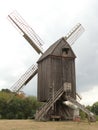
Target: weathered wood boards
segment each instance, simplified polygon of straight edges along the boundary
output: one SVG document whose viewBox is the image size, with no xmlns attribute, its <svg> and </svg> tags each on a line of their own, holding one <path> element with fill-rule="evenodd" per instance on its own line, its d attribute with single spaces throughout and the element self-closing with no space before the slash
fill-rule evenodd
<svg viewBox="0 0 98 130">
<path fill-rule="evenodd" d="M 48 98 L 53 95 L 53 91 L 57 91 L 60 87 L 63 87 L 65 82 L 67 82 L 71 83 L 71 88 L 72 88 L 71 92 L 71 96 L 75 98 L 76 92 L 75 75 L 75 57 L 76 57 L 74 53 L 69 45 L 64 38 L 61 38 L 61 39 L 54 43 L 41 57 L 38 61 L 38 100 L 41 101 L 47 101 Z"/>
</svg>

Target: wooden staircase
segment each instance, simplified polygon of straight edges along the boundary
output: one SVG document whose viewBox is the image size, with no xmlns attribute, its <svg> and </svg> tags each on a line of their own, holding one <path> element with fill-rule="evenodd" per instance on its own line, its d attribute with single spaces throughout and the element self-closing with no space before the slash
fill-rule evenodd
<svg viewBox="0 0 98 130">
<path fill-rule="evenodd" d="M 52 97 L 50 98 L 49 99 L 40 109 L 36 111 L 35 120 L 39 120 L 39 121 L 44 119 L 44 117 L 50 109 L 51 107 L 52 109 L 53 104 L 61 97 L 64 92 L 64 90 L 62 86 L 59 90 L 54 93 L 54 100 Z"/>
<path fill-rule="evenodd" d="M 73 98 L 69 96 L 66 96 L 66 99 L 77 106 L 78 106 L 78 108 L 85 112 L 87 114 L 90 121 L 95 122 L 96 120 L 95 115 L 87 109 L 86 109 L 84 105 L 82 105 Z"/>
<path fill-rule="evenodd" d="M 33 65 L 24 73 L 26 74 L 23 74 L 17 82 L 10 88 L 12 90 L 10 91 L 17 92 L 25 85 L 36 75 L 38 70 L 37 65 Z"/>
<path fill-rule="evenodd" d="M 40 107 L 39 110 L 36 111 L 35 120 L 40 121 L 40 120 L 44 120 L 45 118 L 45 114 L 46 116 L 48 112 L 56 102 L 59 98 L 60 100 L 60 98 L 64 93 L 65 92 L 63 87 L 62 86 L 59 90 L 54 93 L 54 99 L 53 97 L 49 98 L 47 102 Z M 95 115 L 87 109 L 86 110 L 85 106 L 82 105 L 73 98 L 69 96 L 65 96 L 67 101 L 69 101 L 75 105 L 79 107 L 78 108 L 85 112 L 88 116 L 89 121 L 95 122 L 96 120 Z M 69 112 L 67 113 L 69 116 L 70 118 Z"/>
</svg>

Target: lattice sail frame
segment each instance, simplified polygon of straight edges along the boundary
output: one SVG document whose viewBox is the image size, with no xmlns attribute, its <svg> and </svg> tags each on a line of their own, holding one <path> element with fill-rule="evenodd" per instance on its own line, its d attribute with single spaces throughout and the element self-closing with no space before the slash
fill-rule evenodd
<svg viewBox="0 0 98 130">
<path fill-rule="evenodd" d="M 12 24 L 14 24 L 17 28 L 21 34 L 31 45 L 37 52 L 38 53 L 43 53 L 43 47 L 42 49 L 43 41 L 41 39 L 35 32 L 26 22 L 18 13 L 19 12 L 16 11 L 12 12 L 12 13 L 8 15 L 8 17 Z"/>
<path fill-rule="evenodd" d="M 72 30 L 68 32 L 70 33 L 66 33 L 68 34 L 65 36 L 66 41 L 71 45 L 74 44 L 75 41 L 79 38 L 81 34 L 85 31 L 83 27 L 79 22 L 78 24 L 71 29 Z"/>
</svg>

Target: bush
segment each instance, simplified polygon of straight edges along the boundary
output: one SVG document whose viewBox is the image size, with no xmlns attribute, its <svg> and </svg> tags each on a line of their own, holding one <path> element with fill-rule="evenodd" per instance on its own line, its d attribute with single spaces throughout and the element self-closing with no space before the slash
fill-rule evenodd
<svg viewBox="0 0 98 130">
<path fill-rule="evenodd" d="M 85 120 L 86 119 L 86 115 L 81 109 L 80 112 L 80 116 L 82 120 Z"/>
<path fill-rule="evenodd" d="M 96 121 L 98 121 L 98 115 L 96 115 Z"/>
<path fill-rule="evenodd" d="M 11 91 L 6 90 L 2 90 L 0 93 L 0 119 L 23 119 L 34 118 L 35 113 L 37 108 L 41 106 L 41 103 L 38 102 L 36 98 L 37 97 L 31 96 L 25 97 L 23 94 L 22 96 L 14 93 L 9 92 Z"/>
</svg>

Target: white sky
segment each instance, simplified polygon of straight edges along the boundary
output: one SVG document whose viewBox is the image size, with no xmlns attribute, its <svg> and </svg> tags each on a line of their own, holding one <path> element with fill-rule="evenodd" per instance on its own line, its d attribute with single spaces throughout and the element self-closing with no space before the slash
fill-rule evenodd
<svg viewBox="0 0 98 130">
<path fill-rule="evenodd" d="M 98 93 L 97 95 L 98 87 L 98 68 L 97 70 L 98 62 L 98 40 L 97 36 L 98 32 L 98 16 L 97 12 L 98 2 L 97 0 L 3 0 L 0 5 L 0 61 L 0 88 L 10 88 L 19 78 L 30 66 L 36 62 L 39 56 L 38 55 L 33 49 L 19 33 L 11 24 L 8 20 L 7 17 L 8 14 L 15 10 L 17 10 L 20 14 L 43 40 L 45 42 L 44 46 L 44 50 L 46 50 L 50 45 L 61 37 L 66 35 L 67 32 L 75 25 L 79 22 L 84 26 L 85 30 L 84 34 L 76 41 L 76 44 L 74 44 L 73 49 L 77 57 L 76 62 L 76 68 L 77 88 L 78 92 L 82 95 L 83 99 L 82 102 L 89 105 L 93 103 L 94 102 L 98 101 Z M 36 88 L 37 84 L 36 77 L 25 87 L 24 91 L 33 95 L 36 95 Z"/>
</svg>

